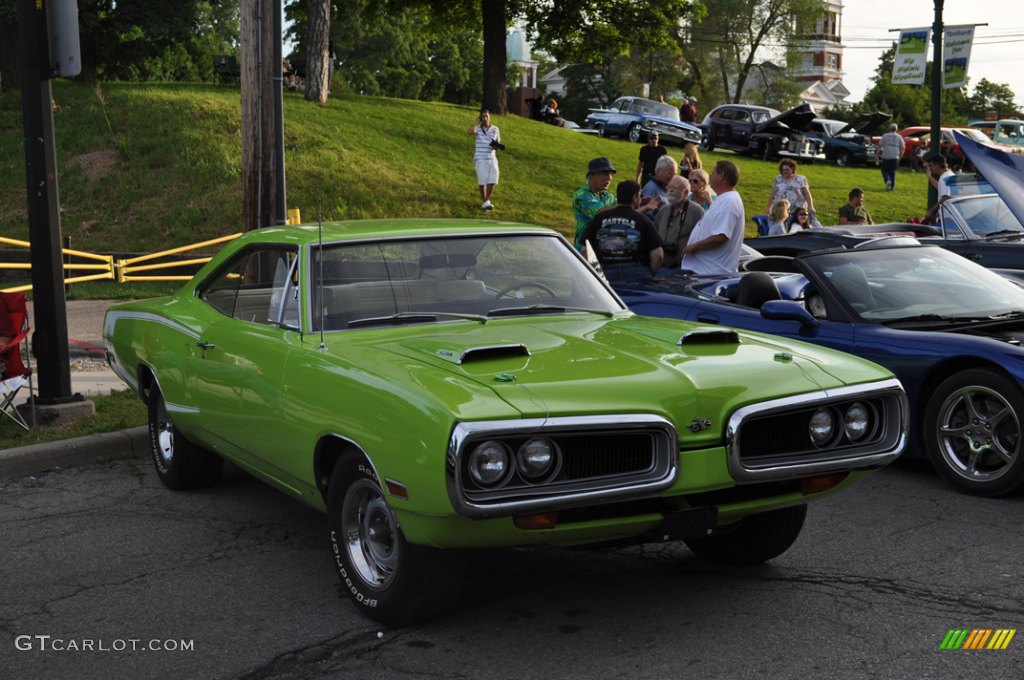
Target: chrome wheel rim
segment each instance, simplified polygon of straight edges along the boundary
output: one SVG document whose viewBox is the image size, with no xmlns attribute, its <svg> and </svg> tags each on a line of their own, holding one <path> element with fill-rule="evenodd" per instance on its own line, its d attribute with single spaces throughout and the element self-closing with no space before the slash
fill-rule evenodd
<svg viewBox="0 0 1024 680">
<path fill-rule="evenodd" d="M 158 406 L 156 420 L 156 453 L 157 463 L 160 465 L 162 470 L 167 470 L 173 461 L 174 455 L 174 426 L 167 414 L 164 401 L 161 399 Z"/>
<path fill-rule="evenodd" d="M 966 480 L 976 483 L 992 482 L 1006 474 L 1021 454 L 1021 428 L 1019 419 L 1011 404 L 996 391 L 980 386 L 967 386 L 952 393 L 942 405 L 936 427 L 937 440 L 944 463 L 955 473 Z"/>
<path fill-rule="evenodd" d="M 640 126 L 635 124 L 629 128 L 629 138 L 631 142 L 638 142 L 640 139 Z"/>
<path fill-rule="evenodd" d="M 394 578 L 400 558 L 397 523 L 391 510 L 383 498 L 378 485 L 366 479 L 360 479 L 351 486 L 345 497 L 342 510 L 342 527 L 345 537 L 346 549 L 350 564 L 358 575 L 368 586 L 378 589 L 386 588 Z"/>
</svg>

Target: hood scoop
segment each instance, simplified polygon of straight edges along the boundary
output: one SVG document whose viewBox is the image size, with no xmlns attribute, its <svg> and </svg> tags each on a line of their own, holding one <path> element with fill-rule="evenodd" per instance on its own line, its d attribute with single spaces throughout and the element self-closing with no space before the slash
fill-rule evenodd
<svg viewBox="0 0 1024 680">
<path fill-rule="evenodd" d="M 460 365 L 495 359 L 510 357 L 529 357 L 530 353 L 525 344 L 506 344 L 504 345 L 497 345 L 474 347 L 466 349 L 459 354 L 451 353 L 445 357 Z"/>
<path fill-rule="evenodd" d="M 702 330 L 690 332 L 682 336 L 677 343 L 680 347 L 718 344 L 728 344 L 739 345 L 739 335 L 735 330 L 727 329 L 714 329 L 712 330 Z"/>
</svg>

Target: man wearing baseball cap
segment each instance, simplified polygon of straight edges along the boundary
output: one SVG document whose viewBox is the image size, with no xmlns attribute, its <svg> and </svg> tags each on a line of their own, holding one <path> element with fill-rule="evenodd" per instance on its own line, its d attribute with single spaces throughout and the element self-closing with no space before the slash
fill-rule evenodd
<svg viewBox="0 0 1024 680">
<path fill-rule="evenodd" d="M 575 219 L 575 237 L 574 242 L 577 249 L 582 249 L 580 235 L 595 215 L 603 209 L 616 206 L 616 196 L 608 190 L 616 170 L 607 157 L 598 157 L 589 161 L 587 175 L 587 182 L 573 194 L 572 203 Z"/>
</svg>

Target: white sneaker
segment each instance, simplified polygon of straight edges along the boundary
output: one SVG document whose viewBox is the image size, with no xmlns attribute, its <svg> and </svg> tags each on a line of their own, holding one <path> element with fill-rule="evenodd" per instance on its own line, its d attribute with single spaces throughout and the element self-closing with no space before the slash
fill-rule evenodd
<svg viewBox="0 0 1024 680">
<path fill-rule="evenodd" d="M 492 210 L 494 206 L 493 207 L 492 203 L 488 200 L 482 203 L 480 207 L 481 210 Z"/>
</svg>

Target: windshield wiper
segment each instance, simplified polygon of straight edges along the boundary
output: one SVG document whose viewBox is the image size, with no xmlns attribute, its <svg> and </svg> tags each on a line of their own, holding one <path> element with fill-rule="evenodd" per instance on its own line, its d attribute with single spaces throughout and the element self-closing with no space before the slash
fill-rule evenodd
<svg viewBox="0 0 1024 680">
<path fill-rule="evenodd" d="M 566 306 L 534 304 L 522 306 L 493 309 L 488 312 L 488 317 L 518 315 L 549 314 L 571 312 L 581 312 L 598 314 L 610 318 L 614 316 L 614 312 L 603 310 Z"/>
<path fill-rule="evenodd" d="M 388 316 L 370 317 L 352 320 L 347 323 L 348 327 L 394 323 L 413 323 L 435 321 L 442 317 L 478 321 L 485 324 L 489 318 L 483 315 L 442 312 L 399 312 Z"/>
<path fill-rule="evenodd" d="M 986 239 L 997 237 L 1002 237 L 1013 236 L 1019 238 L 1024 237 L 1024 233 L 1019 229 L 1006 229 L 989 233 L 985 235 Z"/>
</svg>

